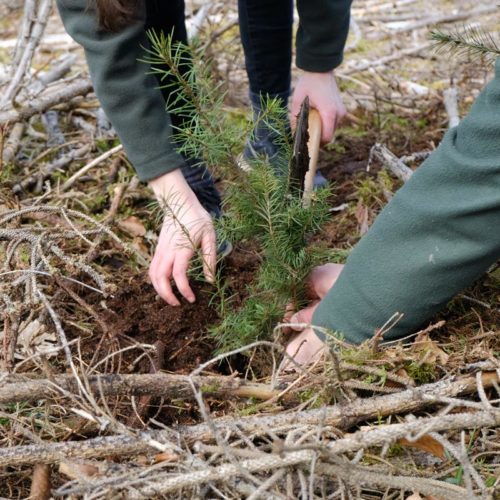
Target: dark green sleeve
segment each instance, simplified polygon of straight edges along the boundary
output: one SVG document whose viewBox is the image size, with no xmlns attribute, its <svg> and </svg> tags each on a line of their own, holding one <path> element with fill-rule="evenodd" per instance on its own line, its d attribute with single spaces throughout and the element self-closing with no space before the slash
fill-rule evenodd
<svg viewBox="0 0 500 500">
<path fill-rule="evenodd" d="M 396 312 L 404 313 L 403 319 L 386 335 L 385 339 L 395 339 L 414 332 L 424 325 L 458 292 L 468 286 L 500 258 L 500 60 L 497 60 L 495 79 L 483 90 L 466 118 L 455 128 L 448 131 L 439 147 L 398 192 L 378 217 L 373 226 L 353 250 L 339 279 L 318 307 L 313 318 L 313 324 L 343 333 L 346 340 L 352 343 L 360 343 L 366 340 Z"/>
<path fill-rule="evenodd" d="M 118 33 L 108 33 L 98 29 L 95 10 L 87 7 L 87 0 L 58 0 L 57 5 L 66 30 L 84 48 L 95 92 L 115 129 L 125 149 L 141 180 L 146 181 L 179 167 L 183 164 L 183 159 L 175 151 L 171 142 L 171 123 L 165 108 L 165 104 L 155 76 L 147 73 L 149 69 L 147 65 L 138 61 L 145 56 L 144 47 L 149 46 L 144 27 L 143 13 L 139 11 L 137 22 Z"/>
<path fill-rule="evenodd" d="M 324 72 L 332 70 L 342 62 L 345 43 L 349 32 L 350 14 L 350 7 L 353 0 L 297 0 L 297 7 L 299 15 L 299 24 L 296 42 L 296 66 L 304 70 L 314 72 Z"/>
</svg>

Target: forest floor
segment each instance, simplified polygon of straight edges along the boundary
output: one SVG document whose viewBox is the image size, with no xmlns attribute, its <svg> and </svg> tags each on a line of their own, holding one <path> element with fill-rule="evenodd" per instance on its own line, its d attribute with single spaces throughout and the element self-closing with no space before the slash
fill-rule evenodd
<svg viewBox="0 0 500 500">
<path fill-rule="evenodd" d="M 102 120 L 94 93 L 57 102 L 50 113 L 31 113 L 27 119 L 1 120 L 11 108 L 0 109 L 1 144 L 0 185 L 1 328 L 0 423 L 0 498 L 37 498 L 349 498 L 500 498 L 500 421 L 498 376 L 500 345 L 500 274 L 498 266 L 452 301 L 411 344 L 343 346 L 337 356 L 298 375 L 277 374 L 276 364 L 285 335 L 268 332 L 268 341 L 231 356 L 216 355 L 218 346 L 209 329 L 220 320 L 209 284 L 194 283 L 198 302 L 174 308 L 159 300 L 147 277 L 147 266 L 155 247 L 159 224 L 148 188 L 139 183 L 113 131 Z M 443 91 L 456 87 L 459 114 L 463 117 L 494 71 L 481 61 L 434 52 L 427 34 L 437 22 L 444 31 L 474 23 L 493 33 L 500 32 L 500 13 L 476 2 L 439 0 L 354 0 L 352 25 L 344 62 L 336 74 L 350 115 L 332 143 L 321 150 L 320 167 L 332 186 L 330 219 L 310 243 L 330 248 L 333 259 L 341 263 L 402 183 L 384 164 L 369 158 L 373 145 L 381 143 L 415 170 L 427 153 L 435 149 L 448 128 L 449 116 L 443 102 Z M 214 78 L 228 88 L 225 108 L 236 124 L 249 119 L 246 78 L 233 3 L 211 6 L 200 34 L 214 63 Z M 82 50 L 65 33 L 54 11 L 34 57 L 28 83 L 72 53 L 75 57 L 63 85 L 68 87 L 88 78 Z M 263 255 L 254 241 L 234 241 L 234 251 L 222 265 L 232 308 L 244 304 Z M 6 77 L 22 18 L 22 9 L 0 1 L 0 84 Z M 142 379 L 119 379 L 119 376 L 151 375 L 151 390 L 138 388 Z M 97 164 L 68 184 L 73 174 L 99 156 Z M 217 183 L 224 192 L 226 179 L 218 178 Z M 59 80 L 47 88 L 58 91 Z"/>
</svg>

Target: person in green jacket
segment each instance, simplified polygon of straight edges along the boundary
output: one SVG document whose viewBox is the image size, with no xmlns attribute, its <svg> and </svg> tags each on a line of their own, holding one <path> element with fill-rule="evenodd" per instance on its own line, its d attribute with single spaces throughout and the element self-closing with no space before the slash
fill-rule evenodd
<svg viewBox="0 0 500 500">
<path fill-rule="evenodd" d="M 206 168 L 195 158 L 186 158 L 177 153 L 172 140 L 172 126 L 182 122 L 182 117 L 165 113 L 165 103 L 169 96 L 170 89 L 159 89 L 159 83 L 144 63 L 138 62 L 145 57 L 144 48 L 149 46 L 146 30 L 153 29 L 171 33 L 175 41 L 187 42 L 183 0 L 57 0 L 57 5 L 66 30 L 84 48 L 95 92 L 115 129 L 140 179 L 149 183 L 158 199 L 175 198 L 175 204 L 183 208 L 177 214 L 178 222 L 166 215 L 149 272 L 153 284 L 159 295 L 171 305 L 180 305 L 171 285 L 172 277 L 180 294 L 190 302 L 196 301 L 186 273 L 195 251 L 193 244 L 202 251 L 206 277 L 211 281 L 217 258 L 217 245 L 212 218 L 220 215 L 220 197 Z M 345 112 L 332 70 L 341 63 L 348 30 L 351 0 L 296 0 L 300 19 L 297 35 L 297 65 L 302 71 L 292 98 L 292 116 L 296 113 L 304 97 L 309 96 L 311 104 L 319 110 L 322 118 L 324 143 L 331 140 L 335 128 Z M 240 27 L 250 85 L 250 93 L 255 115 L 259 114 L 261 96 L 277 97 L 286 105 L 290 91 L 290 76 L 293 0 L 239 0 Z M 247 142 L 245 156 L 264 154 L 272 158 L 276 151 L 273 133 L 260 125 L 252 141 Z"/>
<path fill-rule="evenodd" d="M 289 343 L 286 350 L 299 363 L 306 364 L 321 354 L 325 347 L 325 330 L 341 334 L 345 342 L 359 344 L 369 339 L 397 312 L 403 317 L 383 335 L 384 340 L 400 339 L 422 328 L 452 297 L 486 272 L 500 257 L 500 58 L 496 63 L 495 77 L 481 93 L 468 114 L 458 126 L 448 131 L 439 146 L 402 187 L 379 215 L 371 228 L 355 247 L 343 266 L 332 264 L 317 268 L 310 277 L 310 286 L 316 302 L 291 317 L 291 323 L 306 323 L 315 326 L 306 328 Z"/>
</svg>

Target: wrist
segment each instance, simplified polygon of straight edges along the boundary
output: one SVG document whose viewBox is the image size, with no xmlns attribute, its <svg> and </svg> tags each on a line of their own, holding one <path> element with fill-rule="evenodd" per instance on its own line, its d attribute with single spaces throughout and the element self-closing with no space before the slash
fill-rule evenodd
<svg viewBox="0 0 500 500">
<path fill-rule="evenodd" d="M 311 71 L 303 70 L 303 75 L 311 76 L 319 78 L 323 77 L 330 77 L 334 75 L 334 69 L 330 69 L 332 70 L 324 71 L 325 72 Z"/>
<path fill-rule="evenodd" d="M 180 195 L 186 198 L 195 197 L 180 168 L 178 168 L 149 181 L 148 185 L 153 191 L 157 199 L 165 199 L 173 195 L 178 196 Z"/>
</svg>

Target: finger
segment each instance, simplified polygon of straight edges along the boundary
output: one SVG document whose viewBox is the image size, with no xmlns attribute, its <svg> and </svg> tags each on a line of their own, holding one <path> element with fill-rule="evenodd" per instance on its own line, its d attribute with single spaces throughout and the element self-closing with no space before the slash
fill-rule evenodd
<svg viewBox="0 0 500 500">
<path fill-rule="evenodd" d="M 202 254 L 203 262 L 203 267 L 204 275 L 206 279 L 209 283 L 213 283 L 215 279 L 215 273 L 217 261 L 217 244 L 215 232 L 212 228 L 212 230 L 206 231 L 202 238 L 201 245 Z"/>
<path fill-rule="evenodd" d="M 288 302 L 285 309 L 285 313 L 283 317 L 283 321 L 285 322 L 290 320 L 293 315 L 296 311 L 296 305 L 294 302 L 290 301 L 291 302 Z"/>
<path fill-rule="evenodd" d="M 306 324 L 311 325 L 313 316 L 319 302 L 316 303 L 295 313 L 290 319 L 291 327 L 293 330 L 300 331 L 304 328 L 299 324 Z"/>
<path fill-rule="evenodd" d="M 155 267 L 151 269 L 150 274 L 154 287 L 160 297 L 172 306 L 180 306 L 180 302 L 174 294 L 170 283 L 170 279 L 172 274 L 173 262 L 172 258 L 171 258 L 159 259 L 158 258 Z"/>
<path fill-rule="evenodd" d="M 161 257 L 158 252 L 159 251 L 156 251 L 150 264 L 150 266 L 148 272 L 150 280 L 154 288 L 158 294 L 159 296 L 158 275 L 158 269 L 160 264 L 161 258 Z"/>
<path fill-rule="evenodd" d="M 343 103 L 344 102 L 339 102 L 338 106 L 337 107 L 335 119 L 334 134 L 337 129 L 341 126 L 345 119 L 347 114 L 347 111 Z"/>
<path fill-rule="evenodd" d="M 191 303 L 194 303 L 196 299 L 195 295 L 190 286 L 187 274 L 190 261 L 194 254 L 192 250 L 185 249 L 183 250 L 177 250 L 175 254 L 175 259 L 172 270 L 172 276 L 176 285 L 177 289 L 182 296 Z"/>
<path fill-rule="evenodd" d="M 320 113 L 322 124 L 322 143 L 326 144 L 332 141 L 334 135 L 336 124 L 336 114 L 335 110 L 329 112 L 321 111 L 320 109 Z"/>
</svg>

